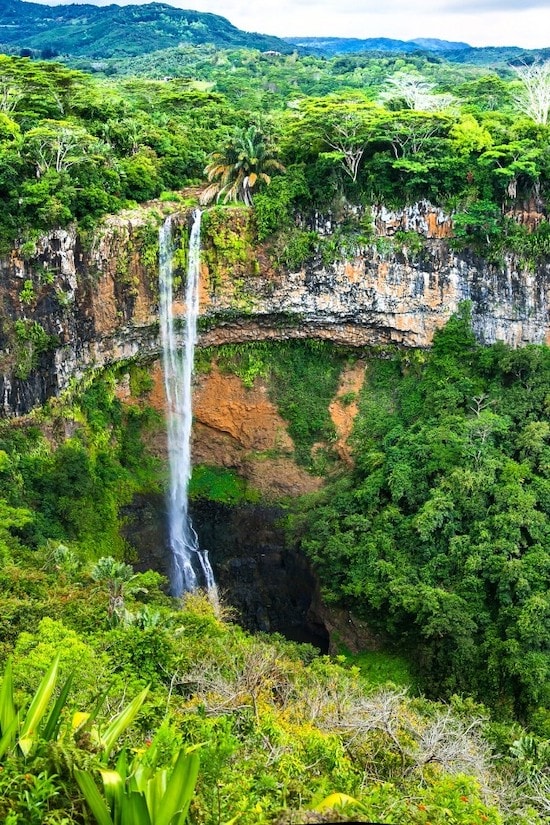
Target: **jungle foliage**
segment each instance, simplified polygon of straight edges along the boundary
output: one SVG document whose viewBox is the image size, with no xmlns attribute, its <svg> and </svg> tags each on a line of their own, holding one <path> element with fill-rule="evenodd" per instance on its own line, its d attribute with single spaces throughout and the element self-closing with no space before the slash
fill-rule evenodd
<svg viewBox="0 0 550 825">
<path fill-rule="evenodd" d="M 548 797 L 548 718 L 543 709 L 531 709 L 529 730 L 506 717 L 511 708 L 506 683 L 497 697 L 496 712 L 454 695 L 446 704 L 408 696 L 403 687 L 385 683 L 389 672 L 401 682 L 408 675 L 396 656 L 381 666 L 381 659 L 334 660 L 277 637 L 250 636 L 217 613 L 203 595 L 188 596 L 182 605 L 162 594 L 162 577 L 152 571 L 136 574 L 127 562 L 131 550 L 120 540 L 120 509 L 135 492 L 159 488 L 159 469 L 145 449 L 149 428 L 159 426 L 147 405 L 142 367 L 132 383 L 144 389 L 139 400 L 123 403 L 116 397 L 114 372 L 108 371 L 18 427 L 6 422 L 1 429 L 2 528 L 0 532 L 2 604 L 0 635 L 2 660 L 8 661 L 0 686 L 0 814 L 9 825 L 82 825 L 86 822 L 162 822 L 167 810 L 198 825 L 290 823 L 366 818 L 391 824 L 543 825 Z M 545 530 L 541 503 L 524 513 L 535 494 L 542 502 L 546 431 L 538 417 L 545 393 L 546 350 L 535 348 L 517 354 L 501 348 L 482 358 L 463 317 L 453 321 L 437 339 L 434 364 L 374 359 L 357 434 L 357 470 L 352 482 L 333 482 L 330 505 L 348 507 L 339 514 L 317 507 L 309 515 L 320 542 L 331 529 L 346 548 L 345 530 L 367 519 L 372 445 L 366 442 L 396 423 L 400 381 L 408 381 L 410 400 L 398 406 L 411 421 L 426 404 L 445 411 L 449 432 L 441 425 L 425 447 L 429 460 L 406 488 L 408 498 L 426 494 L 428 480 L 437 487 L 438 476 L 462 448 L 476 467 L 464 469 L 479 486 L 478 498 L 489 494 L 479 476 L 493 472 L 492 496 L 503 505 L 486 517 L 503 526 L 498 540 L 513 542 L 516 528 L 522 531 L 521 551 L 509 550 L 520 578 L 510 582 L 505 609 L 491 617 L 495 630 L 536 653 L 539 625 L 529 620 L 535 609 L 541 616 L 544 594 L 532 601 L 527 591 L 536 589 L 535 563 L 543 554 L 530 544 Z M 220 352 L 220 366 L 237 372 L 249 385 L 260 374 L 277 384 L 286 364 L 286 384 L 303 384 L 301 399 L 305 407 L 327 381 L 313 419 L 332 395 L 345 354 L 321 345 L 297 343 Z M 472 583 L 456 599 L 441 586 L 432 597 L 428 584 L 418 583 L 428 610 L 439 597 L 447 611 L 442 619 L 432 614 L 425 649 L 434 641 L 434 658 L 447 664 L 443 622 L 465 607 Z M 503 401 L 510 416 L 521 416 L 520 458 L 501 464 L 495 439 L 513 439 L 511 424 L 499 407 L 485 404 L 478 368 L 490 378 L 491 400 L 499 396 L 501 372 L 506 376 Z M 369 578 L 350 556 L 341 567 L 334 546 L 328 546 L 334 559 L 334 595 L 346 570 L 368 591 Z M 226 475 L 209 478 L 203 471 L 195 479 L 196 494 L 218 490 L 225 501 L 231 486 Z M 513 661 L 524 698 L 517 708 L 522 714 L 534 695 L 533 681 L 524 680 L 519 653 Z M 412 542 L 404 543 L 398 560 L 404 574 L 412 571 Z M 424 535 L 433 537 L 438 522 L 432 511 L 424 513 Z M 459 648 L 467 675 L 474 666 L 471 645 Z M 442 549 L 429 569 L 442 576 Z M 285 385 L 278 396 L 282 411 L 291 393 Z M 459 618 L 449 630 L 462 643 Z M 456 502 L 471 515 L 477 499 L 466 504 Z M 319 568 L 324 575 L 331 558 L 325 554 Z M 354 501 L 361 501 L 362 514 L 352 512 Z M 521 501 L 520 481 L 530 501 Z M 476 590 L 475 609 L 484 605 Z M 353 502 L 343 500 L 342 484 Z M 513 498 L 517 519 L 507 505 Z M 497 576 L 498 551 L 492 551 Z"/>
<path fill-rule="evenodd" d="M 189 186 L 204 185 L 206 174 L 222 174 L 222 195 L 257 202 L 259 237 L 280 235 L 281 262 L 298 260 L 293 248 L 307 239 L 293 237 L 296 212 L 305 217 L 320 210 L 337 217 L 344 204 L 399 206 L 426 198 L 456 215 L 456 245 L 470 246 L 496 260 L 511 250 L 530 266 L 549 252 L 547 222 L 527 228 L 517 223 L 515 210 L 528 200 L 542 214 L 548 189 L 549 163 L 547 108 L 531 110 L 525 93 L 527 74 L 509 69 L 497 74 L 420 55 L 373 57 L 359 54 L 326 60 L 315 56 L 275 55 L 243 49 L 221 51 L 207 45 L 197 48 L 186 46 L 129 64 L 130 77 L 120 62 L 111 66 L 120 76 L 91 75 L 59 64 L 19 57 L 0 56 L 0 196 L 5 206 L 0 217 L 0 243 L 5 250 L 16 241 L 29 243 L 38 232 L 77 221 L 83 228 L 94 224 L 103 214 Z"/>
<path fill-rule="evenodd" d="M 466 306 L 436 337 L 431 353 L 372 353 L 354 436 L 355 469 L 336 478 L 294 516 L 294 529 L 321 576 L 326 597 L 349 607 L 387 634 L 397 651 L 417 665 L 416 684 L 446 705 L 373 683 L 358 670 L 279 639 L 253 638 L 218 616 L 199 594 L 176 605 L 163 594 L 157 573 L 134 574 L 121 532 L 121 509 L 136 492 L 161 488 L 161 472 L 143 445 L 156 416 L 144 403 L 121 404 L 111 370 L 17 426 L 0 425 L 0 576 L 3 593 L 0 617 L 0 652 L 7 665 L 0 688 L 0 815 L 8 825 L 76 825 L 149 816 L 173 777 L 189 789 L 174 816 L 201 825 L 311 822 L 310 809 L 333 819 L 355 817 L 416 825 L 540 825 L 549 814 L 548 565 L 550 491 L 549 356 L 545 347 L 479 347 L 472 334 Z M 102 61 L 94 75 L 31 57 L 0 56 L 0 247 L 5 253 L 17 240 L 27 252 L 40 232 L 75 222 L 85 230 L 106 213 L 189 186 L 192 198 L 205 183 L 205 170 L 222 149 L 224 167 L 242 168 L 237 137 L 249 136 L 269 151 L 271 184 L 247 166 L 248 189 L 257 234 L 280 265 L 296 268 L 315 253 L 327 265 L 346 248 L 346 237 L 323 239 L 309 226 L 316 211 L 341 217 L 350 203 L 364 216 L 373 202 L 396 206 L 427 198 L 454 213 L 455 243 L 498 261 L 509 250 L 531 268 L 550 253 L 550 237 L 544 212 L 550 174 L 549 125 L 524 109 L 521 78 L 507 69 L 497 74 L 422 56 L 347 56 L 330 60 L 208 46 L 185 46 L 134 62 Z M 313 461 L 311 447 L 334 436 L 327 410 L 347 355 L 322 343 L 221 350 L 218 361 L 249 384 L 262 375 L 288 424 L 299 460 L 314 470 L 334 470 Z M 250 495 L 230 476 L 205 468 L 195 476 L 195 492 L 234 502 Z M 54 342 L 20 320 L 21 379 Z M 373 241 L 372 227 L 359 216 L 350 233 L 359 246 Z M 527 201 L 536 208 L 536 227 L 520 225 L 516 212 Z M 33 302 L 33 281 L 21 285 L 23 307 Z M 201 763 L 195 798 L 189 799 L 196 771 L 195 747 Z M 133 383 L 146 389 L 146 376 L 134 372 Z"/>
<path fill-rule="evenodd" d="M 550 525 L 550 431 L 549 414 L 550 350 L 532 345 L 515 351 L 500 343 L 486 348 L 475 343 L 466 306 L 436 335 L 430 353 L 396 353 L 391 357 L 371 360 L 353 435 L 355 470 L 332 482 L 296 521 L 302 544 L 322 578 L 325 596 L 344 604 L 392 638 L 415 662 L 425 688 L 434 696 L 463 692 L 478 697 L 504 716 L 514 713 L 525 719 L 549 706 L 550 658 L 548 647 L 550 604 L 548 600 Z"/>
</svg>

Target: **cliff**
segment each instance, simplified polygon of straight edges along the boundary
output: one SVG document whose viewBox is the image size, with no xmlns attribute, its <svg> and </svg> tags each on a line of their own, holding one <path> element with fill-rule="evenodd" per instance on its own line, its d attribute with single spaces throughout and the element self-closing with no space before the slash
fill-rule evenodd
<svg viewBox="0 0 550 825">
<path fill-rule="evenodd" d="M 316 337 L 351 346 L 395 344 L 410 347 L 428 347 L 434 334 L 465 299 L 472 302 L 474 332 L 484 344 L 502 340 L 513 346 L 550 341 L 549 315 L 550 261 L 529 272 L 510 256 L 498 267 L 469 252 L 456 253 L 448 242 L 452 229 L 449 217 L 426 202 L 395 212 L 381 208 L 373 211 L 374 239 L 346 254 L 337 246 L 338 223 L 321 215 L 308 224 L 332 244 L 330 256 L 320 253 L 292 271 L 274 263 L 274 251 L 255 243 L 251 212 L 242 208 L 213 209 L 204 217 L 200 346 L 265 339 Z M 0 393 L 3 415 L 21 415 L 59 393 L 90 370 L 129 359 L 155 360 L 159 352 L 157 268 L 159 208 L 130 211 L 107 219 L 90 238 L 77 235 L 74 230 L 57 230 L 31 244 L 26 243 L 0 262 L 0 298 L 3 310 L 0 337 Z M 184 209 L 176 219 L 176 272 L 182 277 L 185 270 L 185 250 L 190 212 Z"/>
</svg>

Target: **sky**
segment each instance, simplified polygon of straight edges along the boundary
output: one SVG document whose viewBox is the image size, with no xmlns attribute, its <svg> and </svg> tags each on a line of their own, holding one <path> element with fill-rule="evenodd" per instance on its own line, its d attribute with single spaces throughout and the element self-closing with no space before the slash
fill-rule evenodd
<svg viewBox="0 0 550 825">
<path fill-rule="evenodd" d="M 528 48 L 550 47 L 550 0 L 163 0 L 174 6 L 219 14 L 224 16 L 241 29 L 281 36 L 389 37 L 406 40 L 421 37 L 430 37 L 466 42 L 473 46 L 496 45 L 512 45 Z M 113 0 L 57 0 L 59 2 L 90 2 L 96 5 L 107 5 Z M 117 0 L 119 5 L 135 4 L 141 0 Z M 56 0 L 46 0 L 49 5 L 56 5 Z"/>
</svg>

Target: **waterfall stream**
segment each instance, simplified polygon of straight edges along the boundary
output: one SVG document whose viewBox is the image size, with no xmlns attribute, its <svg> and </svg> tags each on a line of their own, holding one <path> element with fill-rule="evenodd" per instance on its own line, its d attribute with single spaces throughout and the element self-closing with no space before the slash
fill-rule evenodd
<svg viewBox="0 0 550 825">
<path fill-rule="evenodd" d="M 185 300 L 186 310 L 183 342 L 177 332 L 173 312 L 173 229 L 172 218 L 168 217 L 159 230 L 159 293 L 160 329 L 163 358 L 164 383 L 167 405 L 166 415 L 170 479 L 168 495 L 168 538 L 171 555 L 171 570 L 170 581 L 172 595 L 179 596 L 198 587 L 205 587 L 211 595 L 216 593 L 215 581 L 206 550 L 201 549 L 190 517 L 188 503 L 188 489 L 191 473 L 192 383 L 199 305 L 200 244 L 201 211 L 195 209 L 189 243 L 186 294 Z"/>
</svg>

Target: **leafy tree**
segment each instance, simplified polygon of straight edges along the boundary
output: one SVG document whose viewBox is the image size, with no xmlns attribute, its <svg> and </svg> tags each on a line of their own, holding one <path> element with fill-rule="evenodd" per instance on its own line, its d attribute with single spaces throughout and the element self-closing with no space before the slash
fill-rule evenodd
<svg viewBox="0 0 550 825">
<path fill-rule="evenodd" d="M 23 150 L 31 162 L 35 165 L 37 178 L 50 170 L 60 173 L 67 171 L 77 164 L 82 163 L 86 160 L 94 139 L 84 129 L 66 122 L 52 121 L 45 121 L 41 126 L 30 130 L 25 134 Z"/>
<path fill-rule="evenodd" d="M 227 201 L 242 201 L 248 206 L 252 206 L 252 191 L 263 183 L 267 185 L 272 181 L 269 173 L 284 171 L 284 167 L 276 158 L 267 138 L 256 126 L 252 125 L 245 129 L 237 129 L 232 138 L 221 152 L 214 153 L 205 171 L 211 184 L 201 194 L 201 203 L 208 203 L 215 198 Z"/>
<path fill-rule="evenodd" d="M 496 244 L 502 232 L 500 216 L 498 209 L 492 201 L 480 200 L 473 203 L 464 211 L 454 216 L 453 221 L 453 243 L 459 246 L 466 245 L 485 251 L 492 243 Z"/>
<path fill-rule="evenodd" d="M 290 137 L 299 144 L 304 144 L 319 152 L 320 157 L 336 161 L 353 182 L 357 181 L 360 165 L 368 143 L 373 138 L 373 123 L 380 114 L 378 107 L 363 98 L 349 95 L 330 95 L 324 98 L 313 98 L 302 101 L 296 109 L 296 114 L 290 123 L 291 128 Z"/>
<path fill-rule="evenodd" d="M 407 108 L 419 111 L 441 111 L 450 107 L 456 99 L 450 94 L 435 93 L 435 84 L 428 81 L 422 76 L 404 72 L 398 72 L 387 80 L 388 88 L 380 96 L 381 102 L 403 101 Z"/>
<path fill-rule="evenodd" d="M 532 185 L 538 180 L 540 173 L 540 161 L 543 155 L 543 150 L 537 140 L 529 136 L 518 136 L 515 140 L 513 135 L 511 140 L 489 147 L 480 155 L 480 165 L 493 166 L 496 180 L 505 184 L 505 190 L 508 198 L 515 199 L 518 193 L 518 188 L 523 183 L 524 188 L 527 182 Z"/>
<path fill-rule="evenodd" d="M 460 98 L 464 106 L 473 114 L 485 111 L 500 111 L 507 110 L 511 107 L 512 99 L 509 82 L 495 74 L 487 74 L 475 79 L 461 83 L 455 91 Z"/>
</svg>

